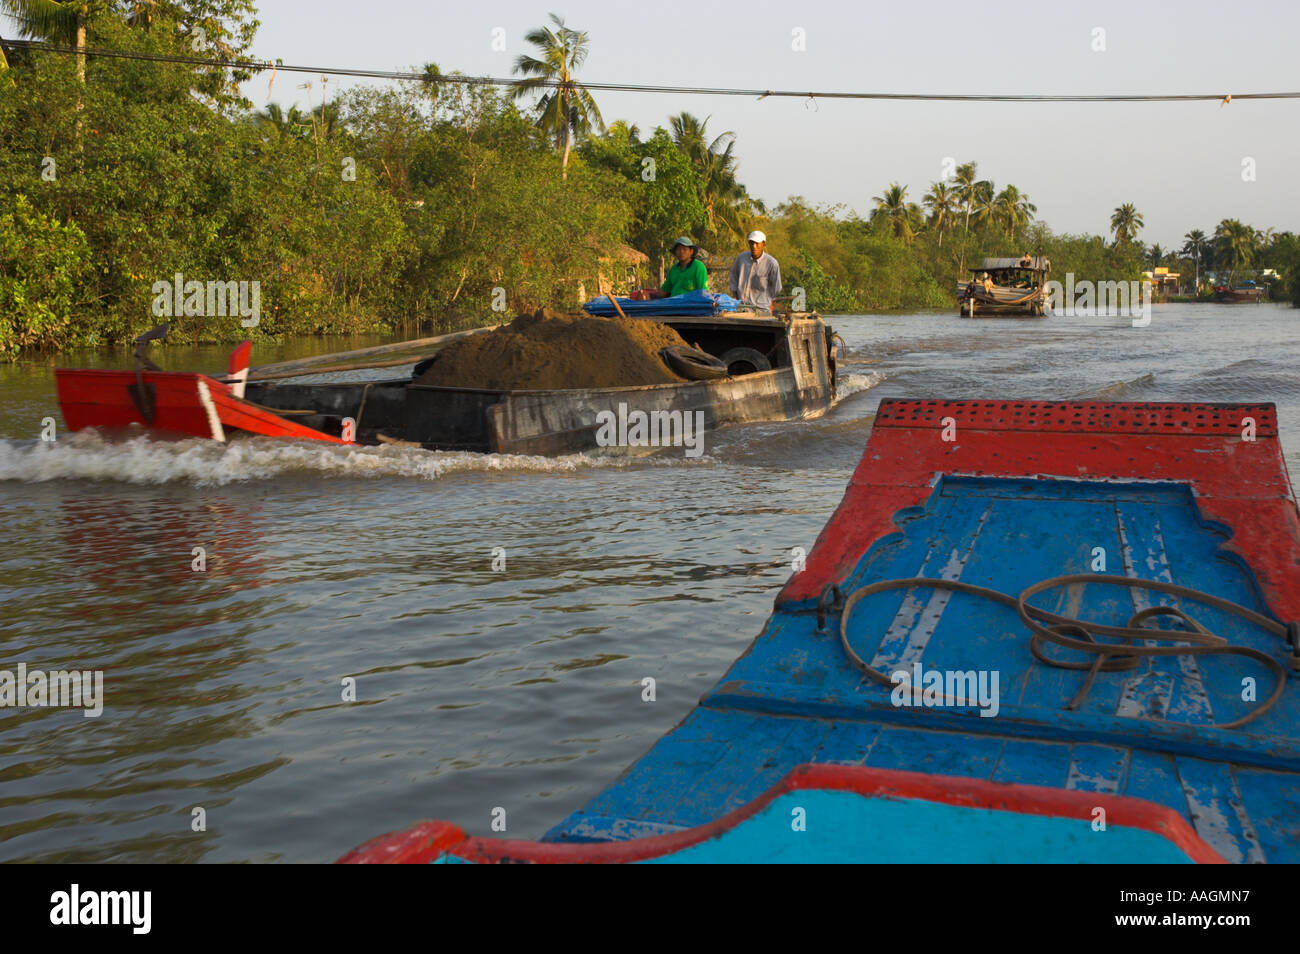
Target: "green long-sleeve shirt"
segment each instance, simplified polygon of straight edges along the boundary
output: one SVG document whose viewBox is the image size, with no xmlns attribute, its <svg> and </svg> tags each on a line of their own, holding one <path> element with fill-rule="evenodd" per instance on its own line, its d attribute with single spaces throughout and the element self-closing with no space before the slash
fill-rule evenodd
<svg viewBox="0 0 1300 954">
<path fill-rule="evenodd" d="M 661 289 L 667 296 L 671 297 L 695 290 L 705 289 L 707 285 L 707 272 L 704 263 L 698 260 L 694 260 L 684 268 L 677 262 L 669 270 Z"/>
</svg>

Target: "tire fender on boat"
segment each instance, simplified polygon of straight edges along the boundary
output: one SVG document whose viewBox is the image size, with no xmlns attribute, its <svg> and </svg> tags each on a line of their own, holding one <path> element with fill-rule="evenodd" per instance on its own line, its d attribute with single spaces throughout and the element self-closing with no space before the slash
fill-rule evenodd
<svg viewBox="0 0 1300 954">
<path fill-rule="evenodd" d="M 771 370 L 771 363 L 765 355 L 755 349 L 746 347 L 735 347 L 721 354 L 719 360 L 727 367 L 729 375 L 754 373 Z M 734 370 L 734 365 L 749 366 Z"/>
<path fill-rule="evenodd" d="M 679 345 L 662 348 L 659 355 L 670 369 L 682 377 L 692 380 L 714 380 L 728 377 L 727 366 L 721 360 L 706 352 L 692 347 Z"/>
</svg>

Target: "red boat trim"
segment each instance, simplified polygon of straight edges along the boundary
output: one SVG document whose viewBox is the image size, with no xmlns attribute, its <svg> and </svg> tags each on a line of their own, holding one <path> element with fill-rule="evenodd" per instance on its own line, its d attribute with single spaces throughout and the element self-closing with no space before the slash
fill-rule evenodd
<svg viewBox="0 0 1300 954">
<path fill-rule="evenodd" d="M 842 583 L 873 544 L 898 530 L 892 519 L 900 510 L 924 504 L 940 475 L 1065 478 L 1075 480 L 1160 480 L 1189 485 L 1203 517 L 1226 526 L 1233 534 L 1223 546 L 1249 565 L 1271 610 L 1283 621 L 1300 620 L 1300 591 L 1286 583 L 1300 563 L 1300 520 L 1278 438 L 1275 407 L 1271 404 L 1217 404 L 908 400 L 883 399 L 865 452 L 842 502 L 810 551 L 804 568 L 789 580 L 775 601 L 782 607 L 815 601 L 829 582 Z"/>
<path fill-rule="evenodd" d="M 835 790 L 877 797 L 914 799 L 972 808 L 1091 821 L 1098 807 L 1104 810 L 1107 824 L 1146 830 L 1168 840 L 1196 863 L 1226 864 L 1225 860 L 1198 836 L 1180 815 L 1165 806 L 1132 797 L 859 766 L 807 764 L 796 767 L 764 795 L 711 823 L 685 831 L 620 842 L 586 843 L 544 843 L 516 840 L 467 837 L 461 829 L 447 822 L 423 822 L 407 830 L 375 838 L 339 859 L 340 864 L 429 863 L 445 852 L 474 863 L 630 863 L 665 856 L 716 837 L 756 814 L 784 793 L 806 789 Z"/>
<path fill-rule="evenodd" d="M 230 385 L 201 374 L 186 372 L 142 372 L 143 382 L 154 386 L 156 404 L 153 423 L 145 423 L 127 388 L 137 381 L 134 371 L 71 369 L 58 368 L 55 372 L 60 405 L 68 430 L 77 431 L 90 427 L 118 430 L 137 425 L 159 433 L 224 440 L 228 430 L 239 430 L 266 436 L 307 439 L 336 444 L 352 443 L 294 422 L 235 396 Z"/>
</svg>

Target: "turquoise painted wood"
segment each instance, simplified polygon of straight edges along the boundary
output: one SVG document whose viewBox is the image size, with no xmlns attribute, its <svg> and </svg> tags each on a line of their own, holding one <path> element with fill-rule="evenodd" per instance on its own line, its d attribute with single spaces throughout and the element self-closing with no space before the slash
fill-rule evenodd
<svg viewBox="0 0 1300 954">
<path fill-rule="evenodd" d="M 1266 715 L 1238 730 L 1212 727 L 1252 711 L 1247 688 L 1254 679 L 1256 698 L 1268 696 L 1272 678 L 1263 665 L 1236 657 L 1165 657 L 1130 672 L 1101 673 L 1077 712 L 1063 709 L 1083 683 L 1084 673 L 1044 666 L 1030 655 L 1027 631 L 1012 609 L 965 594 L 922 589 L 879 593 L 856 606 L 847 629 L 853 648 L 876 668 L 982 672 L 997 698 L 963 708 L 895 705 L 889 688 L 870 683 L 843 653 L 836 617 L 823 633 L 806 604 L 778 608 L 757 640 L 690 715 L 613 785 L 544 836 L 547 842 L 599 842 L 675 832 L 709 823 L 760 796 L 799 763 L 852 764 L 1136 797 L 1171 808 L 1228 861 L 1300 862 L 1300 698 L 1291 688 Z M 1181 584 L 1221 596 L 1273 618 L 1248 565 L 1222 548 L 1230 530 L 1203 518 L 1187 485 L 1155 482 L 943 476 L 923 504 L 895 516 L 900 531 L 875 542 L 844 581 L 846 595 L 866 581 L 926 576 L 958 579 L 1014 595 L 1048 576 L 1092 572 Z M 1144 591 L 1088 584 L 1043 593 L 1035 605 L 1083 619 L 1122 625 L 1148 598 Z M 1213 632 L 1287 662 L 1288 650 L 1276 637 L 1224 612 L 1193 604 L 1181 606 Z M 862 807 L 861 830 L 839 821 L 839 838 L 856 840 L 855 860 L 922 860 L 913 852 L 894 853 L 887 833 L 874 831 L 897 806 Z M 1020 820 L 1016 834 L 1024 860 L 1053 860 L 1087 844 L 1068 835 L 1076 825 Z M 986 818 L 965 830 L 961 861 L 994 849 L 988 838 L 1006 820 Z M 767 849 L 787 851 L 775 804 L 753 823 L 773 812 L 773 828 L 750 832 Z M 962 812 L 924 808 L 933 824 L 958 823 Z M 744 841 L 702 845 L 697 852 L 743 851 Z M 1132 844 L 1145 860 L 1163 860 L 1162 847 Z M 914 804 L 908 827 L 924 825 Z"/>
<path fill-rule="evenodd" d="M 637 862 L 647 864 L 744 864 L 759 858 L 771 863 L 856 863 L 867 859 L 879 863 L 1036 863 L 1045 860 L 1064 864 L 1111 863 L 1139 856 L 1153 863 L 1192 864 L 1192 859 L 1168 838 L 1143 828 L 1123 826 L 1097 827 L 1088 819 L 1054 817 L 901 798 L 867 797 L 848 791 L 803 790 L 780 795 L 754 815 L 704 841 L 664 855 Z M 453 850 L 440 853 L 431 864 L 470 864 Z"/>
</svg>

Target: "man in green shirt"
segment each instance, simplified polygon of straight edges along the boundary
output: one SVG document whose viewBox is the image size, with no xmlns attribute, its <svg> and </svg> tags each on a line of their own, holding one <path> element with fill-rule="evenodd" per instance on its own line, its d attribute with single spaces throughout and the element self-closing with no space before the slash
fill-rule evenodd
<svg viewBox="0 0 1300 954">
<path fill-rule="evenodd" d="M 696 259 L 696 246 L 688 236 L 682 236 L 676 239 L 672 251 L 676 262 L 669 270 L 660 291 L 668 298 L 688 292 L 707 288 L 707 272 L 704 263 Z"/>
</svg>

